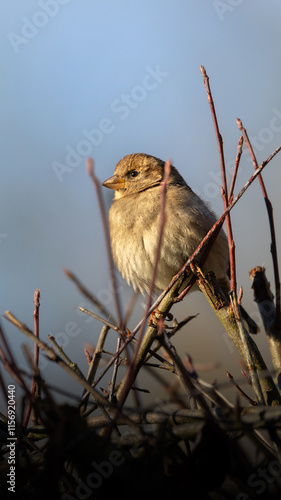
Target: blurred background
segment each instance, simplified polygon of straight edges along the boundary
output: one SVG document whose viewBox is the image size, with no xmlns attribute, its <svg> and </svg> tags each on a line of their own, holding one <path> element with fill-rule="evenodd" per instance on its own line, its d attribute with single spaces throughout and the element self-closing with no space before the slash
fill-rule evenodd
<svg viewBox="0 0 281 500">
<path fill-rule="evenodd" d="M 279 1 L 248 0 L 146 1 L 40 0 L 24 2 L 3 3 L 0 24 L 2 43 L 0 55 L 1 65 L 0 92 L 2 104 L 1 117 L 1 218 L 0 231 L 1 273 L 0 292 L 1 314 L 8 309 L 33 329 L 33 295 L 36 288 L 41 290 L 40 335 L 46 342 L 48 334 L 54 335 L 72 360 L 87 373 L 87 364 L 83 350 L 85 344 L 95 345 L 101 328 L 99 322 L 77 311 L 80 305 L 94 310 L 62 272 L 67 267 L 115 314 L 98 203 L 94 189 L 85 169 L 85 157 L 94 157 L 96 176 L 102 181 L 112 175 L 116 163 L 127 153 L 144 152 L 165 159 L 170 158 L 192 188 L 207 201 L 219 216 L 224 208 L 220 194 L 220 167 L 213 125 L 199 66 L 204 65 L 209 76 L 224 144 L 227 171 L 230 180 L 240 133 L 235 122 L 238 116 L 248 131 L 260 164 L 281 142 L 281 103 L 280 26 L 281 6 Z M 239 355 L 201 294 L 192 294 L 173 310 L 179 320 L 188 315 L 200 313 L 173 341 L 181 356 L 187 351 L 199 365 L 199 372 L 205 379 L 226 383 L 226 369 L 240 380 Z M 233 228 L 236 247 L 238 285 L 244 288 L 243 304 L 255 319 L 259 319 L 248 276 L 248 271 L 257 265 L 265 265 L 269 281 L 273 282 L 268 220 L 259 185 L 256 181 L 232 211 Z M 274 208 L 278 245 L 280 249 L 280 154 L 265 168 L 264 179 Z M 80 395 L 82 391 L 63 373 L 45 359 L 42 354 L 40 364 L 42 377 Z M 27 366 L 21 347 L 24 342 L 33 350 L 33 344 L 2 318 L 1 323 L 20 366 Z M 236 194 L 253 172 L 253 165 L 244 147 L 236 188 Z M 128 325 L 131 329 L 141 317 L 144 299 L 140 298 Z M 132 293 L 123 280 L 118 278 L 124 310 Z M 256 340 L 271 368 L 266 340 L 262 331 Z M 115 351 L 117 337 L 111 331 L 106 346 L 107 350 Z M 113 193 L 103 188 L 104 200 L 108 211 Z M 206 373 L 200 370 L 200 364 L 218 363 L 217 367 Z"/>
</svg>

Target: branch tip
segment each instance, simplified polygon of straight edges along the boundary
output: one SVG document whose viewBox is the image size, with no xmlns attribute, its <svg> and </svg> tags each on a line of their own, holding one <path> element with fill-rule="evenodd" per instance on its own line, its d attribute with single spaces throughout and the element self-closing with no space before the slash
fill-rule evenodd
<svg viewBox="0 0 281 500">
<path fill-rule="evenodd" d="M 86 159 L 86 169 L 89 176 L 93 176 L 94 174 L 94 163 L 93 159 L 89 157 L 89 158 Z"/>
</svg>

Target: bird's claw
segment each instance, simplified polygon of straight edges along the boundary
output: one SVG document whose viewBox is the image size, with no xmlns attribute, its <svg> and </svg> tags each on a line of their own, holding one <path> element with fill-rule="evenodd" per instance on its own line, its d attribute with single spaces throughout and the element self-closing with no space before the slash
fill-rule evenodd
<svg viewBox="0 0 281 500">
<path fill-rule="evenodd" d="M 157 328 L 160 319 L 163 319 L 163 312 L 162 312 L 157 308 L 155 309 L 154 309 L 149 317 L 148 322 L 148 326 L 152 326 Z M 166 319 L 167 321 L 171 321 L 173 320 L 173 316 L 171 313 L 167 313 L 166 315 Z"/>
</svg>

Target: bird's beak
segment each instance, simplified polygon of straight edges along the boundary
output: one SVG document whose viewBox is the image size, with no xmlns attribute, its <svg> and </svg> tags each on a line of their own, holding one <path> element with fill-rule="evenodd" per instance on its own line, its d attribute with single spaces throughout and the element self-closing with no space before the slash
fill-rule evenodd
<svg viewBox="0 0 281 500">
<path fill-rule="evenodd" d="M 118 175 L 114 175 L 102 183 L 102 185 L 108 188 L 115 190 L 124 189 L 125 187 L 125 179 L 118 176 Z"/>
</svg>

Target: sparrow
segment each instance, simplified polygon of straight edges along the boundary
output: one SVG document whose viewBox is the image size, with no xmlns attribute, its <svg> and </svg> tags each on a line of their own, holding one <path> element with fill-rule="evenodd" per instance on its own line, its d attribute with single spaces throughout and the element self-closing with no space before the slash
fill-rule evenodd
<svg viewBox="0 0 281 500">
<path fill-rule="evenodd" d="M 114 198 L 109 211 L 109 229 L 113 259 L 117 268 L 129 285 L 143 293 L 148 293 L 150 288 L 154 268 L 160 223 L 160 186 L 164 176 L 164 161 L 148 154 L 138 153 L 127 155 L 117 163 L 113 176 L 103 182 L 103 186 L 115 190 Z M 188 185 L 175 167 L 172 165 L 166 188 L 165 213 L 166 217 L 161 244 L 160 255 L 154 287 L 154 292 L 158 293 L 163 291 L 193 253 L 214 224 L 217 219 L 214 213 L 207 205 Z M 220 287 L 227 297 L 230 289 L 229 274 L 229 254 L 227 237 L 222 229 L 218 235 L 202 267 L 204 274 L 212 270 Z M 253 320 L 247 315 L 246 311 L 242 309 L 243 314 L 249 327 L 250 333 L 256 333 L 257 327 Z"/>
</svg>

